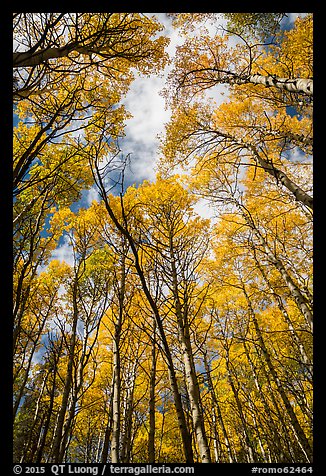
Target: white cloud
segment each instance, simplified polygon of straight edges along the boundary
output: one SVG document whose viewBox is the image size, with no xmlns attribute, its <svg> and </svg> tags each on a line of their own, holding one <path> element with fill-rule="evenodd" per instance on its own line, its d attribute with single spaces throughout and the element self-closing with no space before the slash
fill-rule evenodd
<svg viewBox="0 0 326 476">
<path fill-rule="evenodd" d="M 151 77 L 147 78 L 137 78 L 132 85 L 124 101 L 128 110 L 132 113 L 133 117 L 127 121 L 126 130 L 127 137 L 139 142 L 154 142 L 158 132 L 163 129 L 163 124 L 170 118 L 170 111 L 165 109 L 165 105 L 164 98 L 159 94 L 164 85 L 164 78 Z"/>
<path fill-rule="evenodd" d="M 160 93 L 164 88 L 167 75 L 172 66 L 167 64 L 163 74 L 158 77 L 153 75 L 146 77 L 137 76 L 132 84 L 123 102 L 133 117 L 126 121 L 126 136 L 122 144 L 124 154 L 131 153 L 131 169 L 126 171 L 126 181 L 130 183 L 139 182 L 145 179 L 153 181 L 155 178 L 155 166 L 157 158 L 157 151 L 159 144 L 158 135 L 163 132 L 165 123 L 170 119 L 171 111 L 166 108 L 165 100 Z M 163 13 L 154 13 L 161 23 L 165 26 L 165 30 L 159 33 L 170 38 L 170 42 L 167 51 L 171 58 L 173 57 L 176 47 L 183 41 L 177 31 L 172 28 L 170 19 Z"/>
<path fill-rule="evenodd" d="M 130 181 L 140 181 L 146 179 L 153 180 L 155 177 L 154 167 L 156 159 L 159 142 L 158 135 L 164 130 L 164 125 L 170 118 L 170 111 L 166 110 L 164 99 L 159 93 L 164 85 L 164 78 L 151 77 L 149 78 L 137 78 L 134 82 L 128 94 L 125 99 L 126 108 L 132 113 L 133 117 L 126 122 L 126 137 L 123 143 L 124 154 L 131 153 L 131 171 L 127 172 L 126 177 Z"/>
<path fill-rule="evenodd" d="M 90 188 L 90 189 L 83 191 L 83 198 L 85 201 L 85 205 L 83 204 L 86 208 L 90 207 L 92 203 L 94 200 L 98 202 L 100 201 L 100 197 L 96 186 L 95 185 Z"/>
<path fill-rule="evenodd" d="M 213 206 L 209 204 L 208 200 L 204 199 L 205 198 L 200 198 L 196 204 L 192 207 L 197 214 L 206 219 L 210 219 L 211 223 L 215 223 L 217 220 L 216 210 Z"/>
<path fill-rule="evenodd" d="M 66 234 L 63 239 L 63 243 L 55 249 L 52 253 L 51 257 L 51 261 L 54 260 L 65 261 L 68 265 L 73 266 L 74 264 L 73 248 L 71 244 L 69 244 L 69 238 Z"/>
<path fill-rule="evenodd" d="M 306 13 L 287 13 L 288 18 L 288 22 L 293 23 L 297 19 L 295 18 L 301 17 L 301 18 L 306 16 L 308 14 Z"/>
</svg>

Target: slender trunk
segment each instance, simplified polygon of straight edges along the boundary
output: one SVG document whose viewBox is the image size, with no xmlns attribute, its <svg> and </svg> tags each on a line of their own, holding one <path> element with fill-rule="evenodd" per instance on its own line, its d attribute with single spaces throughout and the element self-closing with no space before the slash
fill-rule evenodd
<svg viewBox="0 0 326 476">
<path fill-rule="evenodd" d="M 13 334 L 13 355 L 15 356 L 18 343 L 19 345 L 21 329 L 21 325 L 23 318 L 27 301 L 30 291 L 30 286 L 29 284 L 23 292 L 23 282 L 25 277 L 25 273 L 28 267 L 28 263 L 25 263 L 23 267 L 22 271 L 19 277 L 17 288 L 15 294 L 15 299 L 13 311 L 13 321 L 14 325 Z"/>
<path fill-rule="evenodd" d="M 135 359 L 130 370 L 131 374 L 131 379 L 126 380 L 125 402 L 124 407 L 123 430 L 122 440 L 121 447 L 122 447 L 121 454 L 121 462 L 126 463 L 130 462 L 131 449 L 133 428 L 133 419 L 134 397 L 135 385 L 136 383 L 137 369 L 139 365 L 138 350 L 139 352 L 139 343 L 135 352 Z"/>
<path fill-rule="evenodd" d="M 153 320 L 153 334 L 151 346 L 151 363 L 150 380 L 149 403 L 149 427 L 148 450 L 148 463 L 155 463 L 155 399 L 156 377 L 156 364 L 157 360 L 156 349 L 156 327 L 155 320 Z"/>
<path fill-rule="evenodd" d="M 302 314 L 306 320 L 306 321 L 313 332 L 313 317 L 312 313 L 307 304 L 306 300 L 302 294 L 299 288 L 288 273 L 283 264 L 281 260 L 276 257 L 272 252 L 264 239 L 264 247 L 267 255 L 269 259 L 274 265 L 277 268 L 289 289 L 292 296 Z M 263 240 L 260 234 L 260 240 Z"/>
<path fill-rule="evenodd" d="M 55 111 L 54 110 L 52 116 L 48 123 L 42 127 L 37 133 L 32 141 L 26 150 L 24 150 L 20 158 L 16 161 L 15 166 L 13 172 L 13 189 L 15 194 L 15 191 L 23 181 L 35 157 L 37 157 L 43 148 L 49 141 L 50 138 L 55 134 L 56 128 L 52 129 L 53 124 L 54 125 L 57 118 L 61 113 L 63 108 L 63 105 Z M 45 196 L 44 203 L 50 191 L 47 191 Z M 60 129 L 64 126 L 58 126 Z M 42 139 L 45 133 L 46 137 Z M 17 194 L 20 192 L 18 190 Z"/>
<path fill-rule="evenodd" d="M 248 396 L 248 404 L 252 417 L 254 425 L 256 432 L 256 436 L 261 454 L 262 456 L 264 464 L 272 461 L 267 461 L 266 453 L 265 452 L 261 437 L 261 427 L 259 423 L 257 421 L 256 412 L 257 414 L 257 409 L 254 405 L 250 393 Z"/>
<path fill-rule="evenodd" d="M 258 395 L 260 395 L 267 418 L 266 422 L 271 435 L 273 435 L 272 438 L 267 437 L 267 443 L 270 448 L 270 450 L 277 454 L 277 462 L 286 462 L 284 452 L 284 448 L 282 443 L 279 437 L 278 429 L 274 422 L 274 419 L 269 405 L 265 397 L 265 392 L 260 383 L 256 368 L 252 360 L 246 341 L 244 339 L 243 345 L 245 352 L 254 380 L 255 386 L 257 390 Z M 274 448 L 270 447 L 271 443 L 273 444 Z M 283 424 L 283 417 L 281 417 L 281 421 Z M 276 407 L 277 412 L 279 407 Z M 286 428 L 285 424 L 283 428 Z"/>
<path fill-rule="evenodd" d="M 21 330 L 21 322 L 23 318 L 27 301 L 30 295 L 30 286 L 36 274 L 37 269 L 42 260 L 42 251 L 33 265 L 33 259 L 35 259 L 35 252 L 38 246 L 39 235 L 41 228 L 43 215 L 48 197 L 50 191 L 46 191 L 43 197 L 41 206 L 35 221 L 30 221 L 30 225 L 31 233 L 28 245 L 29 249 L 28 256 L 21 270 L 15 291 L 13 315 L 14 328 L 13 335 L 13 352 L 15 355 L 17 343 L 18 343 Z M 24 281 L 27 277 L 29 273 L 31 273 L 29 283 L 24 291 Z M 29 266 L 31 270 L 28 270 Z"/>
<path fill-rule="evenodd" d="M 19 392 L 14 404 L 13 411 L 13 417 L 15 420 L 18 410 L 19 406 L 25 390 L 30 370 L 32 364 L 32 360 L 38 343 L 36 340 L 33 345 L 27 364 L 26 368 L 24 371 L 24 375 L 20 388 Z"/>
<path fill-rule="evenodd" d="M 229 439 L 224 422 L 221 410 L 216 393 L 214 389 L 213 383 L 211 375 L 211 371 L 210 366 L 207 359 L 207 353 L 203 351 L 203 356 L 204 364 L 208 386 L 214 405 L 217 411 L 218 422 L 221 428 L 224 439 L 224 441 L 227 451 L 229 462 L 232 463 L 234 462 L 232 455 L 231 447 Z"/>
<path fill-rule="evenodd" d="M 180 395 L 172 357 L 165 333 L 159 310 L 152 296 L 148 286 L 140 263 L 137 249 L 135 243 L 126 226 L 122 226 L 117 219 L 109 203 L 98 169 L 97 170 L 97 177 L 100 182 L 101 195 L 104 200 L 107 211 L 113 222 L 117 228 L 128 241 L 134 257 L 134 262 L 137 273 L 141 282 L 142 288 L 149 304 L 153 312 L 167 363 L 169 377 L 173 393 L 174 403 L 177 415 L 178 423 L 183 445 L 184 454 L 187 463 L 193 463 L 193 453 L 190 434 L 187 428 L 184 412 L 182 406 L 181 396 Z"/>
<path fill-rule="evenodd" d="M 30 271 L 27 271 L 32 262 L 33 254 L 36 249 L 31 249 L 30 252 L 28 259 L 25 263 L 20 274 L 16 290 L 15 291 L 15 299 L 13 313 L 14 330 L 13 331 L 13 350 L 14 356 L 16 352 L 17 345 L 20 339 L 21 325 L 22 319 L 23 319 L 27 301 L 30 295 L 30 284 L 35 276 L 36 274 L 37 265 L 31 268 L 32 270 L 30 278 L 30 283 L 24 289 L 24 280 L 28 275 Z M 31 248 L 33 247 L 35 237 L 33 236 L 30 244 Z"/>
<path fill-rule="evenodd" d="M 121 419 L 120 410 L 121 380 L 121 368 L 120 345 L 121 332 L 122 328 L 123 310 L 125 295 L 126 276 L 125 263 L 125 256 L 122 252 L 121 261 L 121 276 L 120 287 L 118 293 L 118 297 L 119 305 L 117 319 L 114 325 L 115 329 L 113 343 L 113 409 L 112 418 L 113 416 L 112 425 L 111 448 L 111 459 L 112 463 L 120 463 L 120 421 Z"/>
<path fill-rule="evenodd" d="M 125 408 L 124 417 L 123 434 L 121 448 L 122 446 L 121 455 L 121 462 L 126 463 L 130 463 L 131 446 L 132 442 L 133 422 L 133 412 L 134 394 L 135 378 L 131 389 L 127 391 Z"/>
<path fill-rule="evenodd" d="M 120 431 L 120 401 L 121 379 L 120 374 L 121 370 L 120 365 L 120 357 L 118 347 L 115 340 L 113 345 L 114 363 L 114 369 L 113 373 L 114 377 L 113 384 L 113 398 L 112 421 L 111 450 L 111 463 L 120 463 L 119 459 Z"/>
<path fill-rule="evenodd" d="M 110 443 L 112 432 L 113 410 L 113 393 L 111 393 L 110 397 L 108 413 L 108 419 L 105 431 L 103 446 L 101 457 L 101 463 L 106 463 L 108 458 L 109 443 Z M 113 387 L 113 381 L 112 383 L 112 389 Z"/>
<path fill-rule="evenodd" d="M 246 149 L 252 153 L 254 158 L 258 163 L 263 170 L 270 175 L 276 180 L 277 184 L 281 183 L 295 198 L 298 201 L 313 211 L 313 198 L 307 193 L 298 185 L 291 180 L 285 173 L 276 167 L 274 165 L 271 161 L 266 160 L 263 156 L 253 144 L 249 143 L 238 138 L 230 134 L 222 132 L 218 130 L 214 131 L 210 130 L 208 133 L 217 135 L 218 137 L 223 138 L 230 143 L 237 144 Z"/>
<path fill-rule="evenodd" d="M 238 391 L 235 385 L 231 370 L 229 357 L 227 352 L 226 358 L 227 374 L 228 380 L 232 390 L 235 399 L 238 412 L 241 421 L 242 427 L 244 434 L 244 442 L 246 455 L 248 463 L 253 463 L 258 461 L 255 449 L 253 445 L 249 428 L 243 412 L 241 401 L 240 402 Z"/>
<path fill-rule="evenodd" d="M 204 420 L 201 405 L 199 387 L 197 377 L 195 372 L 195 368 L 191 346 L 189 337 L 181 334 L 181 343 L 183 354 L 183 358 L 185 369 L 186 379 L 186 383 L 190 401 L 193 422 L 200 455 L 202 463 L 211 463 L 211 457 L 204 426 Z"/>
<path fill-rule="evenodd" d="M 44 321 L 41 321 L 40 326 L 34 339 L 33 344 L 28 361 L 27 366 L 24 370 L 24 375 L 22 383 L 20 388 L 19 393 L 14 405 L 13 416 L 15 420 L 20 403 L 24 393 L 30 370 L 32 363 L 33 357 L 38 345 L 48 317 L 52 305 L 54 300 L 54 296 L 50 301 L 48 310 L 45 316 L 42 316 Z"/>
<path fill-rule="evenodd" d="M 37 400 L 32 424 L 30 428 L 29 429 L 29 434 L 26 442 L 26 446 L 24 451 L 23 454 L 21 462 L 31 462 L 34 452 L 31 452 L 31 444 L 33 439 L 34 433 L 36 426 L 39 422 L 41 417 L 39 416 L 40 406 L 41 400 L 43 396 L 47 380 L 49 376 L 49 372 L 46 372 L 44 376 L 40 392 Z M 28 453 L 33 453 L 31 454 L 30 454 L 28 459 Z M 42 425 L 41 423 L 40 428 Z M 44 422 L 44 417 L 43 420 Z"/>
<path fill-rule="evenodd" d="M 27 455 L 23 455 L 20 461 L 20 463 L 33 463 L 34 461 L 34 456 L 40 443 L 42 436 L 42 427 L 44 423 L 46 417 L 44 413 L 39 416 L 38 422 L 39 426 L 35 429 L 34 427 L 34 431 L 33 438 L 29 443 L 30 446 L 28 450 L 28 454 Z"/>
<path fill-rule="evenodd" d="M 217 428 L 218 424 L 217 420 L 216 411 L 215 407 L 213 407 L 212 419 L 213 433 L 214 437 L 213 442 L 214 456 L 216 464 L 217 463 L 222 462 L 224 461 L 220 461 L 221 459 L 221 455 L 223 455 L 223 452 L 220 444 L 218 432 Z"/>
<path fill-rule="evenodd" d="M 200 393 L 191 344 L 190 337 L 187 310 L 183 311 L 180 300 L 177 275 L 176 264 L 174 253 L 173 238 L 171 230 L 170 233 L 169 242 L 172 272 L 173 290 L 177 320 L 183 355 L 183 360 L 185 368 L 186 383 L 189 396 L 194 427 L 200 455 L 201 461 L 204 463 L 211 463 L 210 449 L 207 440 L 204 424 L 204 420 L 201 405 Z"/>
<path fill-rule="evenodd" d="M 293 339 L 296 348 L 302 360 L 302 363 L 307 372 L 310 381 L 312 381 L 312 362 L 308 357 L 303 344 L 299 336 L 295 330 L 291 319 L 283 303 L 281 296 L 278 295 L 273 288 L 264 270 L 260 264 L 258 260 L 256 254 L 254 246 L 253 248 L 254 256 L 257 268 L 258 268 L 264 280 L 273 296 L 276 300 L 278 307 L 280 310 L 288 327 L 290 333 Z"/>
<path fill-rule="evenodd" d="M 262 134 L 262 136 L 274 136 L 276 140 L 284 139 L 283 140 L 292 142 L 299 145 L 300 147 L 304 146 L 309 148 L 312 152 L 313 142 L 313 137 L 302 134 L 298 134 L 285 129 L 273 130 L 269 128 L 263 126 L 259 127 L 253 126 L 256 130 L 258 129 Z"/>
<path fill-rule="evenodd" d="M 59 358 L 60 358 L 63 344 L 63 339 L 61 339 L 58 350 L 55 353 L 53 350 L 53 363 L 51 363 L 51 367 L 50 372 L 53 372 L 53 378 L 51 386 L 49 406 L 47 410 L 47 414 L 46 419 L 44 423 L 44 427 L 42 429 L 39 440 L 35 460 L 37 464 L 41 463 L 48 433 L 49 431 L 51 420 L 52 414 L 53 416 L 54 398 L 57 380 L 57 369 Z"/>
<path fill-rule="evenodd" d="M 102 430 L 101 430 L 98 436 L 98 442 L 96 451 L 95 456 L 92 461 L 95 462 L 99 462 L 100 460 L 101 451 L 102 445 Z"/>
<path fill-rule="evenodd" d="M 175 371 L 171 356 L 171 362 L 168 362 L 168 369 L 171 386 L 173 391 L 174 403 L 177 415 L 179 429 L 180 431 L 186 463 L 193 463 L 193 452 L 192 445 L 191 436 L 188 429 L 184 412 L 182 405 L 181 396 L 178 387 Z"/>
<path fill-rule="evenodd" d="M 293 447 L 291 436 L 286 418 L 286 414 L 284 412 L 281 401 L 276 393 L 274 388 L 271 383 L 271 378 L 268 367 L 268 365 L 266 370 L 266 362 L 260 345 L 256 343 L 255 345 L 256 351 L 260 358 L 262 363 L 261 369 L 265 379 L 266 385 L 268 390 L 267 393 L 270 398 L 273 405 L 273 410 L 271 409 L 272 413 L 276 415 L 282 429 L 281 433 L 277 428 L 278 435 L 282 441 L 280 447 L 285 449 L 286 447 L 288 453 L 287 456 L 284 452 L 284 459 L 289 455 L 290 459 L 283 462 L 294 462 L 298 459 L 296 456 L 295 451 Z M 275 461 L 278 462 L 280 454 L 279 449 L 277 447 L 277 451 L 274 452 L 275 457 Z M 274 442 L 275 438 L 274 437 L 274 432 L 272 432 L 272 441 Z M 265 400 L 266 391 L 262 390 Z M 292 432 L 293 432 L 292 426 L 291 428 Z M 302 455 L 300 451 L 300 456 Z"/>
<path fill-rule="evenodd" d="M 73 393 L 69 407 L 67 411 L 68 416 L 65 421 L 62 433 L 62 441 L 61 439 L 59 458 L 60 462 L 62 462 L 65 455 L 66 450 L 68 449 L 68 445 L 69 435 L 72 431 L 73 423 L 75 415 L 77 401 L 78 399 L 78 390 Z"/>
<path fill-rule="evenodd" d="M 119 449 L 120 443 L 120 404 L 121 382 L 121 373 L 120 350 L 121 320 L 120 322 L 120 318 L 115 325 L 116 326 L 114 339 L 113 342 L 113 388 L 112 411 L 112 424 L 111 447 L 111 463 L 119 463 L 120 461 Z"/>
<path fill-rule="evenodd" d="M 254 311 L 244 285 L 242 288 L 245 296 L 250 314 L 257 336 L 260 345 L 267 365 L 271 375 L 276 385 L 281 398 L 290 420 L 294 433 L 301 448 L 308 462 L 312 462 L 312 448 L 299 422 L 291 404 L 280 380 L 271 359 L 262 334 Z"/>
<path fill-rule="evenodd" d="M 306 320 L 312 331 L 313 329 L 313 316 L 312 312 L 309 307 L 306 299 L 285 268 L 281 260 L 277 258 L 268 245 L 266 241 L 256 226 L 251 216 L 248 211 L 245 207 L 240 205 L 239 203 L 235 202 L 236 204 L 241 210 L 242 215 L 246 221 L 248 225 L 252 230 L 260 242 L 269 260 L 275 267 L 279 271 L 291 294 L 299 309 Z"/>
<path fill-rule="evenodd" d="M 275 178 L 277 182 L 282 184 L 286 188 L 294 195 L 295 199 L 303 204 L 312 210 L 313 210 L 313 198 L 308 194 L 299 186 L 292 181 L 284 172 L 280 170 L 271 163 L 264 159 L 255 147 L 251 145 L 247 147 L 252 150 L 259 164 L 267 173 Z"/>
<path fill-rule="evenodd" d="M 54 399 L 54 393 L 56 381 L 55 377 L 54 379 L 51 391 L 51 397 L 46 419 L 43 427 L 41 433 L 36 454 L 35 463 L 38 464 L 45 461 L 42 461 L 45 446 L 47 437 L 49 431 L 52 413 L 53 413 Z"/>
<path fill-rule="evenodd" d="M 62 433 L 62 437 L 60 447 L 59 460 L 63 461 L 65 454 L 69 447 L 69 442 L 71 439 L 76 412 L 76 408 L 80 393 L 82 389 L 84 380 L 84 371 L 87 364 L 91 355 L 91 351 L 94 344 L 91 347 L 87 352 L 87 340 L 90 333 L 84 333 L 83 342 L 83 346 L 81 354 L 78 359 L 78 363 L 75 368 L 75 376 L 73 379 L 74 384 L 73 388 L 71 392 L 71 399 L 68 411 L 67 412 L 68 415 L 65 421 Z M 93 341 L 96 342 L 97 334 Z"/>
<path fill-rule="evenodd" d="M 73 321 L 71 333 L 71 340 L 68 349 L 68 360 L 67 369 L 63 393 L 61 405 L 58 417 L 56 432 L 54 437 L 52 463 L 62 463 L 62 456 L 60 459 L 60 452 L 62 440 L 64 423 L 67 410 L 70 393 L 72 385 L 73 373 L 73 367 L 76 342 L 77 325 L 78 319 L 77 296 L 77 277 L 76 275 L 73 285 Z"/>
</svg>

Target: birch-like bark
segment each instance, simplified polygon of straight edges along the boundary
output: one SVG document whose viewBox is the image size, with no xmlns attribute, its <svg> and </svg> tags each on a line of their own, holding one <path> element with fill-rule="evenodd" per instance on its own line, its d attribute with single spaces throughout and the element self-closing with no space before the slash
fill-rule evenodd
<svg viewBox="0 0 326 476">
<path fill-rule="evenodd" d="M 309 135 L 300 134 L 292 132 L 288 130 L 281 128 L 277 130 L 274 130 L 268 127 L 264 126 L 259 126 L 255 124 L 251 126 L 246 124 L 246 129 L 251 129 L 256 132 L 259 131 L 260 136 L 264 141 L 264 139 L 271 140 L 272 136 L 277 142 L 281 140 L 293 143 L 301 147 L 305 147 L 311 154 L 313 149 L 313 137 Z"/>
<path fill-rule="evenodd" d="M 240 140 L 233 136 L 222 132 L 216 131 L 215 133 L 220 136 L 234 143 L 242 146 L 252 153 L 255 159 L 262 169 L 276 180 L 277 184 L 280 183 L 294 196 L 296 200 L 300 202 L 307 207 L 313 210 L 313 198 L 307 193 L 298 185 L 294 182 L 281 170 L 274 166 L 274 164 L 264 158 L 263 156 L 254 145 L 245 141 Z"/>
<path fill-rule="evenodd" d="M 289 454 L 290 459 L 291 460 L 287 459 L 283 462 L 287 462 L 289 461 L 294 462 L 298 459 L 292 442 L 292 438 L 290 438 L 289 427 L 287 422 L 285 418 L 286 415 L 283 410 L 282 403 L 281 399 L 279 399 L 274 387 L 272 386 L 270 373 L 267 365 L 266 369 L 266 361 L 263 356 L 262 350 L 259 343 L 255 343 L 256 352 L 261 358 L 262 363 L 261 370 L 264 376 L 269 396 L 273 405 L 272 414 L 277 415 L 277 418 L 282 428 L 282 433 L 277 433 L 283 443 L 279 446 L 284 449 L 284 457 L 287 458 Z M 279 461 L 279 457 L 282 452 L 276 451 L 276 461 Z M 266 390 L 263 394 L 265 399 Z M 287 454 L 285 453 L 285 449 L 287 449 Z M 300 453 L 299 457 L 303 456 Z M 275 440 L 274 436 L 272 440 Z"/>
<path fill-rule="evenodd" d="M 255 145 L 247 141 L 242 140 L 230 134 L 217 130 L 207 130 L 203 129 L 200 133 L 211 135 L 210 141 L 213 142 L 213 135 L 217 136 L 222 142 L 224 138 L 227 143 L 238 145 L 249 151 L 253 156 L 253 158 L 262 169 L 268 174 L 275 179 L 277 184 L 281 184 L 295 197 L 296 201 L 300 202 L 311 210 L 313 210 L 313 198 L 298 185 L 289 178 L 287 174 L 278 168 L 270 161 L 266 160 Z"/>
<path fill-rule="evenodd" d="M 98 436 L 98 442 L 95 455 L 95 462 L 99 462 L 100 460 L 102 449 L 102 428 Z M 94 457 L 93 460 L 94 462 Z"/>
<path fill-rule="evenodd" d="M 311 329 L 313 332 L 313 317 L 312 313 L 307 304 L 306 301 L 299 288 L 288 273 L 280 259 L 277 258 L 272 252 L 264 239 L 264 247 L 267 255 L 269 259 L 274 265 L 277 268 L 288 287 L 292 296 L 294 299 L 299 309 L 303 315 Z M 260 237 L 262 239 L 261 234 Z"/>
<path fill-rule="evenodd" d="M 313 79 L 297 78 L 283 78 L 270 75 L 265 75 L 267 76 L 256 74 L 247 76 L 243 76 L 235 74 L 230 75 L 224 79 L 226 80 L 220 82 L 227 82 L 237 84 L 249 84 L 262 85 L 266 87 L 273 87 L 281 90 L 285 90 L 294 93 L 299 93 L 304 94 L 308 96 L 313 96 Z"/>
<path fill-rule="evenodd" d="M 195 368 L 188 330 L 181 330 L 180 334 L 182 351 L 183 351 L 183 360 L 185 368 L 186 381 L 190 402 L 193 422 L 200 455 L 202 463 L 211 463 L 211 456 L 204 426 L 204 420 L 201 405 L 199 388 Z"/>
<path fill-rule="evenodd" d="M 308 194 L 299 186 L 292 181 L 284 172 L 280 170 L 272 164 L 264 159 L 260 153 L 258 152 L 257 148 L 251 145 L 249 146 L 247 145 L 248 148 L 254 152 L 254 156 L 259 164 L 263 169 L 267 173 L 276 179 L 277 183 L 281 183 L 284 187 L 288 189 L 295 198 L 295 199 L 303 204 L 312 210 L 313 210 L 313 198 Z"/>
<path fill-rule="evenodd" d="M 264 447 L 262 442 L 260 426 L 257 420 L 256 413 L 257 413 L 257 409 L 254 405 L 252 399 L 250 395 L 248 395 L 248 405 L 250 409 L 256 432 L 256 436 L 261 455 L 262 455 L 263 461 L 265 463 L 271 463 L 271 460 L 266 455 Z"/>
<path fill-rule="evenodd" d="M 92 305 L 90 311 L 86 313 L 86 318 L 84 315 L 84 329 L 83 336 L 81 340 L 82 344 L 82 349 L 78 359 L 78 363 L 75 367 L 75 377 L 73 380 L 73 387 L 69 407 L 62 434 L 59 457 L 59 462 L 63 461 L 65 455 L 69 448 L 69 445 L 72 439 L 72 429 L 76 413 L 77 403 L 80 397 L 80 393 L 83 386 L 86 367 L 92 354 L 92 351 L 97 340 L 99 329 L 99 325 L 104 314 L 107 301 L 107 294 L 105 294 L 100 311 L 99 314 L 96 313 L 98 319 L 97 323 L 96 334 L 92 334 L 93 342 L 88 349 L 88 339 L 91 333 L 89 326 L 94 330 L 94 327 L 89 323 L 92 319 L 94 310 Z M 94 295 L 92 299 L 92 304 L 96 303 L 94 299 L 99 300 L 99 299 L 94 290 Z M 108 290 L 104 286 L 105 293 Z M 93 382 L 95 377 L 93 373 Z"/>
<path fill-rule="evenodd" d="M 228 70 L 221 69 L 216 64 L 216 66 L 197 68 L 188 71 L 178 80 L 178 88 L 185 88 L 193 86 L 197 86 L 198 89 L 206 89 L 212 87 L 217 84 L 236 84 L 240 85 L 245 84 L 250 84 L 263 86 L 266 88 L 273 88 L 282 91 L 286 91 L 307 96 L 311 98 L 313 97 L 313 79 L 309 78 L 286 78 L 273 75 L 251 74 L 241 74 Z"/>
<path fill-rule="evenodd" d="M 136 379 L 137 369 L 139 363 L 138 356 L 132 364 L 131 375 L 131 381 L 127 386 L 125 393 L 124 411 L 123 422 L 123 428 L 121 442 L 121 456 L 120 458 L 122 463 L 126 463 L 130 462 L 132 440 L 133 422 L 133 415 L 134 395 Z M 135 355 L 137 356 L 138 351 L 135 348 Z"/>
<path fill-rule="evenodd" d="M 113 411 L 112 415 L 113 419 L 112 424 L 111 451 L 111 463 L 120 463 L 120 419 L 121 421 L 120 408 L 121 382 L 121 369 L 120 346 L 120 342 L 122 326 L 124 307 L 126 279 L 125 258 L 125 254 L 122 252 L 121 261 L 121 279 L 118 299 L 119 305 L 117 320 L 114 325 L 115 329 L 113 343 Z M 123 245 L 121 249 L 125 249 Z"/>
<path fill-rule="evenodd" d="M 120 461 L 119 451 L 120 441 L 120 400 L 121 380 L 121 376 L 120 353 L 118 345 L 119 343 L 119 339 L 116 332 L 113 344 L 113 363 L 114 367 L 113 374 L 113 401 L 112 424 L 111 447 L 111 463 L 119 463 Z"/>
<path fill-rule="evenodd" d="M 103 447 L 101 457 L 101 463 L 106 463 L 107 461 L 108 456 L 109 444 L 111 439 L 112 431 L 113 409 L 113 393 L 111 393 L 110 396 L 108 414 L 108 420 L 106 426 L 104 438 Z M 111 388 L 113 388 L 113 378 L 112 381 Z"/>
</svg>

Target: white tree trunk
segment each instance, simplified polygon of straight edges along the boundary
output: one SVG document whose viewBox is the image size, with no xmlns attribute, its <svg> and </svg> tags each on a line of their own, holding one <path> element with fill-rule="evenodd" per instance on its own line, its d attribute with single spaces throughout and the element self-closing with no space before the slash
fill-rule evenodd
<svg viewBox="0 0 326 476">
<path fill-rule="evenodd" d="M 238 84 L 246 84 L 250 83 L 260 85 L 267 87 L 273 87 L 295 93 L 303 93 L 309 96 L 313 96 L 313 79 L 297 78 L 292 78 L 294 79 L 277 77 L 270 75 L 265 76 L 263 75 L 255 74 L 243 77 L 239 75 L 232 75 L 230 82 Z"/>
</svg>

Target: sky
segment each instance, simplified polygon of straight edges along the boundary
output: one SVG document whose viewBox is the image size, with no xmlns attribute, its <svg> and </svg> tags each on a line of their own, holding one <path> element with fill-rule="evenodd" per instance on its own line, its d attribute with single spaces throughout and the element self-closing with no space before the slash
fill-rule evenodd
<svg viewBox="0 0 326 476">
<path fill-rule="evenodd" d="M 158 157 L 159 135 L 163 133 L 165 124 L 169 121 L 171 111 L 166 108 L 165 101 L 160 93 L 165 85 L 166 77 L 172 66 L 168 65 L 161 76 L 154 75 L 147 77 L 137 75 L 122 103 L 131 114 L 133 118 L 126 120 L 125 137 L 120 143 L 123 155 L 130 154 L 131 165 L 125 174 L 125 188 L 134 183 L 138 184 L 145 180 L 154 181 L 156 173 L 155 167 Z M 155 15 L 165 27 L 164 31 L 160 33 L 169 37 L 170 41 L 167 51 L 172 58 L 177 46 L 183 43 L 183 38 L 178 31 L 172 28 L 171 21 L 164 12 L 146 15 Z M 53 259 L 65 260 L 68 264 L 72 264 L 72 252 L 67 240 L 63 237 L 60 241 L 59 246 L 52 254 Z M 82 195 L 82 199 L 71 208 L 75 211 L 81 206 L 87 207 L 95 200 L 99 200 L 99 196 L 94 186 L 89 190 L 85 190 Z M 204 200 L 200 200 L 195 206 L 195 211 L 205 218 L 209 218 L 214 221 L 216 212 Z M 214 91 L 210 90 L 210 94 L 214 94 L 213 98 L 217 105 L 227 100 L 228 92 L 227 85 L 219 85 L 214 88 Z M 288 17 L 283 22 L 283 27 L 286 29 L 291 28 L 296 17 L 305 15 L 305 13 L 287 13 Z M 207 26 L 211 34 L 215 33 L 216 27 Z M 225 25 L 225 21 L 221 18 L 218 25 Z"/>
</svg>

